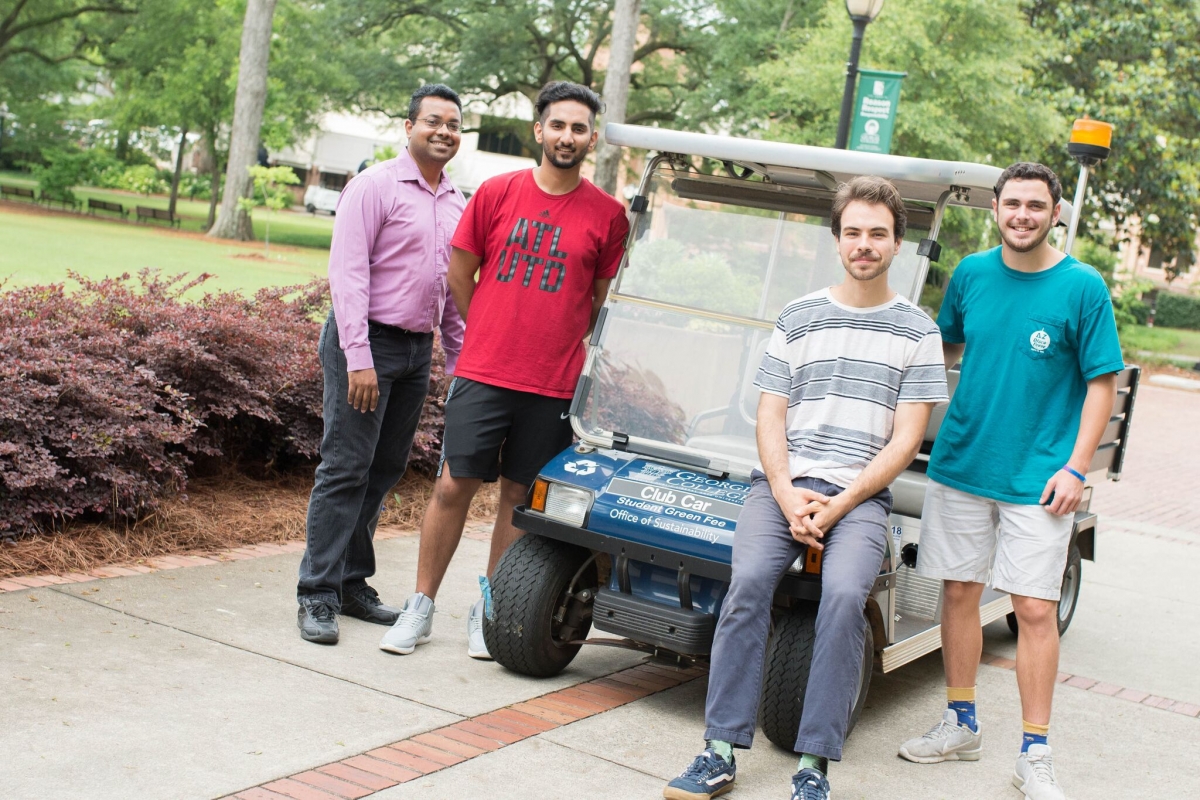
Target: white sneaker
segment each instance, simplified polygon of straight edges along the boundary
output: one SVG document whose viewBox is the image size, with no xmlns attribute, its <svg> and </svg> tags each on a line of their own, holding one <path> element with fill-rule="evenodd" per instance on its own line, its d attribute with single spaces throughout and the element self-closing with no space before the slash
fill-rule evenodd
<svg viewBox="0 0 1200 800">
<path fill-rule="evenodd" d="M 380 643 L 380 649 L 391 653 L 405 655 L 413 653 L 416 646 L 431 641 L 432 617 L 435 611 L 434 602 L 420 592 L 414 594 L 408 599 L 394 624 L 385 634 Z"/>
<path fill-rule="evenodd" d="M 952 709 L 947 708 L 941 721 L 923 736 L 909 740 L 902 745 L 899 751 L 900 756 L 910 761 L 918 763 L 936 763 L 955 760 L 974 761 L 980 759 L 982 740 L 982 729 L 972 732 L 969 727 L 959 724 L 956 712 Z"/>
<path fill-rule="evenodd" d="M 487 648 L 483 633 L 484 598 L 481 597 L 470 609 L 467 620 L 468 636 L 468 655 L 473 658 L 485 660 L 492 660 Z"/>
<path fill-rule="evenodd" d="M 1041 744 L 1034 744 L 1018 757 L 1012 783 L 1030 800 L 1065 800 L 1065 794 L 1057 783 L 1053 767 L 1053 761 L 1050 746 Z"/>
</svg>

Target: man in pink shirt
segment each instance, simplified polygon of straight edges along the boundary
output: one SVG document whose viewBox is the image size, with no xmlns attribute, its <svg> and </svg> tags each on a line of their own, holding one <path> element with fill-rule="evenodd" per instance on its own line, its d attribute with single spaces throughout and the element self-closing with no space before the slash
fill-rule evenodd
<svg viewBox="0 0 1200 800">
<path fill-rule="evenodd" d="M 451 239 L 467 201 L 442 170 L 458 151 L 461 137 L 461 103 L 456 93 L 442 84 L 430 84 L 413 93 L 405 126 L 409 145 L 397 158 L 367 168 L 348 184 L 338 202 L 328 271 L 333 308 L 320 337 L 319 353 L 324 374 L 324 436 L 307 518 L 307 547 L 298 573 L 298 624 L 303 640 L 332 645 L 338 641 L 338 612 L 387 626 L 395 622 L 399 610 L 385 605 L 365 580 L 375 573 L 373 535 L 385 496 L 403 474 L 428 388 L 434 328 L 440 326 L 448 374 L 454 370 L 463 339 L 464 324 L 449 294 L 446 277 Z"/>
</svg>

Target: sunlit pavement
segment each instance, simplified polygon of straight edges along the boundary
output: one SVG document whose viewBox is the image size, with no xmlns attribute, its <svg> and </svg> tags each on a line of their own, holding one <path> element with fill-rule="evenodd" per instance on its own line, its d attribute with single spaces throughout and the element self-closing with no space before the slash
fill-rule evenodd
<svg viewBox="0 0 1200 800">
<path fill-rule="evenodd" d="M 524 678 L 466 656 L 466 612 L 478 594 L 476 575 L 487 560 L 486 530 L 477 526 L 463 542 L 439 599 L 432 642 L 403 658 L 377 650 L 384 628 L 345 618 L 336 648 L 304 643 L 295 628 L 294 585 L 299 554 L 292 548 L 251 548 L 204 560 L 161 560 L 146 571 L 109 569 L 111 577 L 69 583 L 67 577 L 0 582 L 0 675 L 5 723 L 0 731 L 0 795 L 6 798 L 316 798 L 356 797 L 651 798 L 702 748 L 704 670 L 681 670 L 614 648 L 586 647 L 563 675 L 543 681 Z M 1193 587 L 1200 564 L 1200 519 L 1192 507 L 1200 498 L 1200 396 L 1144 385 L 1138 399 L 1124 481 L 1097 485 L 1093 506 L 1102 516 L 1096 563 L 1086 562 L 1080 606 L 1064 640 L 1051 736 L 1059 779 L 1071 797 L 1191 798 L 1200 796 L 1200 778 L 1186 754 L 1200 749 L 1200 602 Z M 1020 798 L 1010 781 L 1020 735 L 1020 713 L 1012 661 L 1016 641 L 1002 621 L 985 629 L 985 663 L 979 673 L 979 704 L 986 749 L 980 762 L 914 766 L 895 756 L 899 742 L 932 726 L 945 703 L 937 654 L 873 680 L 867 707 L 831 777 L 837 798 Z M 795 758 L 761 738 L 752 750 L 739 753 L 736 798 L 786 798 Z M 400 603 L 413 587 L 417 537 L 392 530 L 378 542 L 379 572 L 374 584 L 387 602 Z"/>
</svg>

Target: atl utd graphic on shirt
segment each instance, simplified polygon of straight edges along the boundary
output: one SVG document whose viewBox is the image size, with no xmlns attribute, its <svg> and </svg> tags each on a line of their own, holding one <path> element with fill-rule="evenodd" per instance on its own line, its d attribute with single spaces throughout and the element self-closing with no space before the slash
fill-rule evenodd
<svg viewBox="0 0 1200 800">
<path fill-rule="evenodd" d="M 512 281 L 516 275 L 522 274 L 521 286 L 528 287 L 536 271 L 541 270 L 539 289 L 550 292 L 557 292 L 562 285 L 569 253 L 558 250 L 558 246 L 563 233 L 562 227 L 538 220 L 518 218 L 507 240 L 505 248 L 500 251 L 497 263 L 496 279 L 502 282 Z"/>
<path fill-rule="evenodd" d="M 454 374 L 493 386 L 561 398 L 572 398 L 585 358 L 584 340 L 595 304 L 596 281 L 612 279 L 618 268 L 629 227 L 622 204 L 585 180 L 569 193 L 554 196 L 539 188 L 530 169 L 485 180 L 468 204 L 452 240 L 452 247 L 478 256 L 479 278 L 471 298 L 462 353 Z"/>
</svg>

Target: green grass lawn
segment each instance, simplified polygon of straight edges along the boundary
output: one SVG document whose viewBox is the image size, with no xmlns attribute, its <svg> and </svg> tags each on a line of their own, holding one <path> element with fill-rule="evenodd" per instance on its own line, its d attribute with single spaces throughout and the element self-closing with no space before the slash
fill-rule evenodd
<svg viewBox="0 0 1200 800">
<path fill-rule="evenodd" d="M 68 269 L 93 278 L 135 273 L 145 267 L 157 268 L 167 275 L 186 273 L 194 276 L 207 271 L 215 276 L 205 287 L 252 292 L 262 287 L 296 284 L 327 273 L 328 252 L 316 249 L 272 246 L 270 261 L 263 258 L 263 243 L 239 243 L 209 240 L 193 233 L 72 215 L 22 213 L 14 202 L 0 205 L 0 279 L 9 287 L 66 281 Z"/>
<path fill-rule="evenodd" d="M 303 212 L 283 211 L 273 214 L 270 227 L 272 244 L 328 249 L 331 243 L 333 218 L 326 214 L 312 215 Z M 164 195 L 145 196 L 117 190 L 89 187 L 78 187 L 73 191 L 86 210 L 86 200 L 90 198 L 120 203 L 130 212 L 130 219 L 135 219 L 133 208 L 138 205 L 166 209 L 169 204 L 169 197 Z M 196 201 L 180 198 L 175 211 L 180 218 L 182 230 L 201 231 L 208 214 L 209 201 Z M 35 188 L 38 182 L 26 173 L 0 171 L 0 183 Z M 258 209 L 253 215 L 253 226 L 256 238 L 261 241 L 265 234 L 267 209 Z M 100 213 L 99 218 L 115 220 L 116 216 Z M 164 222 L 146 224 L 165 227 Z"/>
<path fill-rule="evenodd" d="M 1200 331 L 1181 329 L 1139 326 L 1129 326 L 1121 333 L 1122 343 L 1126 349 L 1137 351 L 1146 351 L 1163 354 L 1200 357 Z"/>
</svg>

